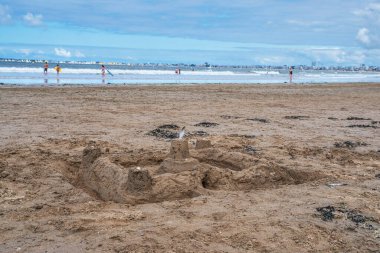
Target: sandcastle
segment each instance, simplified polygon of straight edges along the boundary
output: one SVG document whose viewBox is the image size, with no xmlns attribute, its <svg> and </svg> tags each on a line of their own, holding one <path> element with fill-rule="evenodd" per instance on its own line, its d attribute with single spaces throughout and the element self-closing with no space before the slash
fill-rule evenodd
<svg viewBox="0 0 380 253">
<path fill-rule="evenodd" d="M 87 188 L 95 192 L 101 199 L 124 203 L 154 202 L 167 199 L 197 196 L 201 194 L 196 190 L 201 188 L 201 178 L 199 173 L 185 173 L 195 170 L 199 164 L 198 160 L 190 157 L 188 144 L 187 140 L 176 140 L 172 142 L 169 155 L 161 164 L 155 176 L 152 176 L 147 169 L 138 167 L 126 168 L 110 161 L 109 158 L 101 156 L 100 148 L 95 145 L 90 145 L 84 149 L 80 176 L 83 183 Z M 168 178 L 177 178 L 174 180 L 168 180 Z M 199 174 L 198 178 L 195 174 Z M 183 173 L 179 175 L 176 174 Z"/>
<path fill-rule="evenodd" d="M 237 152 L 228 152 L 213 148 L 209 140 L 197 140 L 195 147 L 190 154 L 188 139 L 172 141 L 169 153 L 163 161 L 146 169 L 139 166 L 122 166 L 102 153 L 100 147 L 92 143 L 83 150 L 82 166 L 79 175 L 79 179 L 86 188 L 95 193 L 101 200 L 135 204 L 195 197 L 204 194 L 210 190 L 249 190 L 255 188 L 269 187 L 280 184 L 295 184 L 319 178 L 319 175 L 302 172 L 297 172 L 280 166 L 268 161 L 260 161 L 253 156 Z"/>
</svg>

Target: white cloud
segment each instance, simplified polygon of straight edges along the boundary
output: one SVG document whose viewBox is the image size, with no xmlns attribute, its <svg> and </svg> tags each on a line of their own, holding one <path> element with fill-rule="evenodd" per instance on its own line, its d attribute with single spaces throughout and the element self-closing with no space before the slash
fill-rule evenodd
<svg viewBox="0 0 380 253">
<path fill-rule="evenodd" d="M 372 3 L 369 5 L 369 9 L 372 11 L 376 12 L 380 12 L 380 3 Z"/>
<path fill-rule="evenodd" d="M 373 31 L 366 28 L 360 28 L 358 32 L 356 38 L 358 41 L 366 47 L 369 48 L 379 48 L 380 46 L 380 35 L 378 31 L 373 32 Z"/>
<path fill-rule="evenodd" d="M 71 57 L 72 53 L 71 55 L 71 52 L 62 48 L 54 48 L 55 54 L 58 56 L 65 57 L 69 58 L 67 57 Z"/>
<path fill-rule="evenodd" d="M 363 22 L 365 27 L 359 29 L 356 36 L 357 41 L 361 43 L 364 47 L 373 49 L 376 48 L 380 48 L 380 2 L 368 4 L 365 8 L 352 12 L 357 16 L 360 17 L 362 22 Z"/>
<path fill-rule="evenodd" d="M 293 59 L 287 58 L 288 57 L 278 56 L 264 56 L 260 57 L 255 57 L 255 61 L 259 63 L 259 64 L 268 65 L 275 65 L 282 64 L 286 62 L 293 62 Z"/>
<path fill-rule="evenodd" d="M 14 50 L 16 53 L 20 53 L 25 55 L 29 55 L 32 51 L 31 49 L 16 49 Z"/>
<path fill-rule="evenodd" d="M 27 14 L 23 16 L 24 21 L 28 23 L 28 24 L 33 26 L 37 26 L 42 24 L 42 20 L 43 16 L 41 15 L 35 15 L 29 12 L 28 14 L 27 12 Z"/>
<path fill-rule="evenodd" d="M 366 45 L 370 45 L 371 41 L 370 37 L 369 36 L 369 30 L 366 28 L 360 28 L 358 32 L 356 38 L 358 41 Z"/>
<path fill-rule="evenodd" d="M 334 48 L 330 49 L 312 49 L 308 52 L 305 53 L 308 54 L 311 59 L 318 61 L 327 63 L 342 64 L 359 64 L 364 63 L 366 59 L 366 55 L 363 50 L 348 50 L 337 48 Z"/>
<path fill-rule="evenodd" d="M 372 3 L 370 4 L 369 4 L 367 8 L 365 10 L 369 16 L 375 17 L 379 18 L 380 12 L 380 3 Z"/>
<path fill-rule="evenodd" d="M 9 15 L 9 10 L 8 6 L 5 6 L 0 4 L 0 24 L 5 24 L 10 22 L 12 18 L 10 14 Z"/>
<path fill-rule="evenodd" d="M 68 58 L 71 57 L 84 58 L 86 57 L 82 52 L 78 50 L 74 51 L 67 50 L 63 48 L 54 48 L 55 55 L 62 57 Z"/>
<path fill-rule="evenodd" d="M 74 55 L 76 57 L 80 58 L 84 58 L 85 56 L 82 52 L 78 51 L 76 51 Z"/>
<path fill-rule="evenodd" d="M 363 9 L 361 9 L 353 11 L 353 14 L 359 17 L 363 18 L 363 19 L 366 23 L 376 25 L 380 25 L 380 3 L 373 3 L 371 4 L 370 4 Z"/>
</svg>

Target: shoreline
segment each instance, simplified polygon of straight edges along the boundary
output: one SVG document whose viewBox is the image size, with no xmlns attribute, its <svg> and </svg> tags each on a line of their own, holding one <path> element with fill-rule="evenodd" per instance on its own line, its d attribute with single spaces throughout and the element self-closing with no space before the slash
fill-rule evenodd
<svg viewBox="0 0 380 253">
<path fill-rule="evenodd" d="M 235 83 L 231 82 L 231 83 L 176 83 L 146 83 L 142 84 L 138 83 L 128 84 L 127 83 L 121 84 L 111 84 L 113 83 L 105 84 L 43 84 L 10 84 L 0 83 L 0 88 L 18 87 L 25 88 L 40 88 L 44 87 L 48 88 L 61 87 L 75 88 L 80 87 L 84 88 L 87 87 L 92 88 L 97 87 L 101 88 L 108 87 L 160 87 L 160 86 L 165 87 L 169 86 L 171 87 L 194 86 L 269 86 L 273 87 L 298 86 L 310 87 L 315 86 L 336 86 L 343 85 L 341 86 L 352 85 L 376 85 L 380 84 L 380 82 L 325 82 L 299 83 L 295 82 L 289 83 L 290 82 L 278 83 Z"/>
</svg>

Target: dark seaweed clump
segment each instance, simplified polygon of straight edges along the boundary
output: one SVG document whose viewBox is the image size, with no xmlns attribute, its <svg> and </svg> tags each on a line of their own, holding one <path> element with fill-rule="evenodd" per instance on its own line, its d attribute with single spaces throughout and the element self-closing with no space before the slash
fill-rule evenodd
<svg viewBox="0 0 380 253">
<path fill-rule="evenodd" d="M 258 151 L 257 150 L 255 147 L 248 145 L 246 146 L 245 147 L 244 145 L 243 150 L 245 153 L 254 154 Z"/>
<path fill-rule="evenodd" d="M 168 139 L 175 139 L 179 138 L 179 133 L 178 131 L 174 131 L 172 130 L 177 130 L 180 128 L 176 125 L 172 124 L 168 124 L 166 125 L 162 125 L 157 128 L 153 130 L 148 132 L 147 135 L 154 136 L 159 138 Z M 186 132 L 185 135 L 186 137 L 193 136 L 206 136 L 210 135 L 206 132 L 204 131 L 194 131 L 192 132 Z"/>
<path fill-rule="evenodd" d="M 155 136 L 155 137 L 167 139 L 175 139 L 179 137 L 178 133 L 176 132 L 172 132 L 172 131 L 159 128 L 157 128 L 147 133 L 147 135 Z"/>
<path fill-rule="evenodd" d="M 228 135 L 231 137 L 237 137 L 251 139 L 256 138 L 256 136 L 254 135 L 245 135 L 233 134 Z"/>
<path fill-rule="evenodd" d="M 204 121 L 205 122 L 201 122 L 197 124 L 195 124 L 195 126 L 202 127 L 214 127 L 220 124 L 216 123 Z"/>
<path fill-rule="evenodd" d="M 355 117 L 351 117 L 353 116 L 349 117 L 345 120 L 373 120 L 369 118 Z"/>
<path fill-rule="evenodd" d="M 357 212 L 357 211 L 345 208 L 336 208 L 333 206 L 328 205 L 330 206 L 316 208 L 316 209 L 321 215 L 322 220 L 327 221 L 332 221 L 335 217 L 335 212 L 339 212 L 340 213 L 345 214 L 347 219 L 350 220 L 358 225 L 360 223 L 364 223 L 367 221 L 374 221 L 374 219 L 370 217 L 367 217 Z M 373 227 L 372 225 L 368 224 L 367 228 L 368 227 Z"/>
<path fill-rule="evenodd" d="M 186 136 L 208 136 L 209 134 L 207 132 L 203 131 L 195 131 L 191 132 L 185 135 Z"/>
<path fill-rule="evenodd" d="M 179 130 L 179 126 L 174 124 L 165 124 L 158 127 L 160 129 L 170 129 Z"/>
<path fill-rule="evenodd" d="M 242 118 L 238 116 L 224 115 L 219 116 L 224 119 L 237 119 Z"/>
<path fill-rule="evenodd" d="M 328 206 L 324 207 L 319 207 L 315 209 L 321 214 L 322 220 L 327 221 L 332 221 L 335 216 L 334 214 L 335 210 L 336 209 L 332 206 Z"/>
<path fill-rule="evenodd" d="M 378 128 L 377 126 L 373 125 L 366 125 L 360 124 L 356 124 L 354 125 L 350 125 L 346 127 L 353 128 L 376 128 L 374 129 Z"/>
<path fill-rule="evenodd" d="M 261 118 L 248 118 L 245 120 L 254 121 L 255 121 L 263 123 L 269 123 L 269 120 Z"/>
<path fill-rule="evenodd" d="M 355 211 L 350 210 L 348 211 L 347 212 L 347 218 L 351 220 L 351 221 L 356 223 L 356 224 L 360 223 L 364 223 L 367 219 L 368 218 L 364 216 L 355 212 Z"/>
<path fill-rule="evenodd" d="M 288 119 L 307 119 L 311 117 L 308 116 L 296 115 L 292 115 L 290 116 L 286 116 L 283 118 Z"/>
<path fill-rule="evenodd" d="M 355 148 L 361 146 L 368 146 L 368 144 L 364 142 L 357 142 L 349 141 L 345 141 L 343 142 L 337 142 L 333 145 L 337 148 L 349 148 L 347 149 Z"/>
</svg>

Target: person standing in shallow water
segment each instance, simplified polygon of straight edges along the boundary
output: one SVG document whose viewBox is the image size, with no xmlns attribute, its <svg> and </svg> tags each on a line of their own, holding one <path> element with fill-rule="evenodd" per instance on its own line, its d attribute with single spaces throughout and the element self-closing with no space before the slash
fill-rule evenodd
<svg viewBox="0 0 380 253">
<path fill-rule="evenodd" d="M 289 67 L 289 82 L 292 83 L 293 70 L 292 67 Z"/>
<path fill-rule="evenodd" d="M 44 64 L 44 74 L 47 74 L 48 70 L 48 64 L 46 61 Z"/>
<path fill-rule="evenodd" d="M 106 68 L 104 65 L 101 65 L 101 69 L 102 81 L 103 86 L 105 83 Z"/>
<path fill-rule="evenodd" d="M 58 76 L 61 71 L 61 68 L 59 64 L 58 63 L 54 69 L 56 70 L 57 74 Z"/>
<path fill-rule="evenodd" d="M 105 74 L 106 69 L 104 65 L 102 65 L 101 68 L 101 73 L 103 78 L 104 78 L 106 73 Z"/>
</svg>

